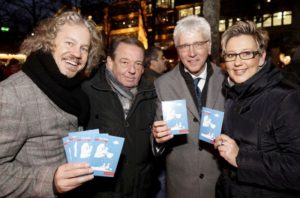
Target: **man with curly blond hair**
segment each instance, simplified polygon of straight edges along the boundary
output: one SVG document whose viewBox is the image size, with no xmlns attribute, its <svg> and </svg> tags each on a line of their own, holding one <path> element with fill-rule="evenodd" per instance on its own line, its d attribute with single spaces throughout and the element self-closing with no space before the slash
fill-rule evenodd
<svg viewBox="0 0 300 198">
<path fill-rule="evenodd" d="M 29 36 L 21 46 L 21 52 L 25 53 L 28 57 L 21 70 L 0 83 L 0 197 L 56 197 L 62 194 L 66 195 L 74 189 L 86 182 L 93 179 L 92 169 L 87 163 L 66 163 L 62 139 L 71 131 L 79 131 L 87 122 L 89 115 L 89 103 L 87 97 L 80 87 L 81 82 L 79 72 L 85 69 L 90 69 L 98 63 L 100 57 L 103 53 L 101 36 L 97 32 L 95 23 L 85 19 L 79 14 L 75 12 L 65 12 L 59 15 L 54 16 L 41 23 L 34 32 L 34 36 Z"/>
</svg>

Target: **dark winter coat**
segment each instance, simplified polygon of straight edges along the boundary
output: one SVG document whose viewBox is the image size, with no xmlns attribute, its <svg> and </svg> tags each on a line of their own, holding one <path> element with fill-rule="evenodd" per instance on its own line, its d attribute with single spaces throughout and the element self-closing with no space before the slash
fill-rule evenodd
<svg viewBox="0 0 300 198">
<path fill-rule="evenodd" d="M 102 67 L 97 74 L 90 80 L 83 84 L 83 89 L 89 96 L 91 107 L 91 113 L 89 122 L 87 128 L 92 129 L 98 128 L 101 133 L 108 133 L 111 135 L 124 137 L 125 141 L 115 177 L 113 178 L 97 178 L 93 185 L 95 189 L 105 193 L 100 193 L 97 197 L 112 197 L 116 198 L 123 197 L 130 197 L 139 198 L 151 197 L 154 190 L 153 157 L 151 152 L 150 141 L 151 127 L 153 123 L 155 114 L 155 103 L 156 95 L 153 83 L 149 83 L 142 78 L 138 87 L 138 92 L 131 107 L 126 119 L 124 118 L 124 114 L 122 106 L 117 94 L 112 90 L 105 77 L 105 66 Z"/>
<path fill-rule="evenodd" d="M 282 78 L 280 72 L 271 65 L 270 60 L 261 70 L 241 85 L 230 87 L 226 82 L 224 87 L 227 98 L 225 107 L 224 132 L 236 141 L 240 149 L 237 158 L 238 169 L 234 169 L 228 163 L 217 183 L 217 190 L 219 197 L 228 197 L 232 198 L 239 197 L 259 198 L 266 197 L 279 198 L 300 197 L 300 92 L 281 83 Z"/>
</svg>

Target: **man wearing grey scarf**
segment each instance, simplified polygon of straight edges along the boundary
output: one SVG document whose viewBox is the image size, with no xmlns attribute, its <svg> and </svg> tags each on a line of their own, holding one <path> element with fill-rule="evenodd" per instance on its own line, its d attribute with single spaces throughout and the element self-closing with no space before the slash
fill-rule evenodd
<svg viewBox="0 0 300 198">
<path fill-rule="evenodd" d="M 84 195 L 86 197 L 142 198 L 150 198 L 154 197 L 157 190 L 157 178 L 154 173 L 153 160 L 150 143 L 151 126 L 154 120 L 156 95 L 155 89 L 152 81 L 145 80 L 142 75 L 144 71 L 143 63 L 144 57 L 144 47 L 142 43 L 135 38 L 122 37 L 113 41 L 108 51 L 107 59 L 105 64 L 101 65 L 99 70 L 93 78 L 83 84 L 83 89 L 89 97 L 91 108 L 90 119 L 87 128 L 92 129 L 98 128 L 101 133 L 108 133 L 115 136 L 124 137 L 125 141 L 114 178 L 109 178 L 97 177 L 90 183 L 94 184 L 85 186 Z"/>
</svg>

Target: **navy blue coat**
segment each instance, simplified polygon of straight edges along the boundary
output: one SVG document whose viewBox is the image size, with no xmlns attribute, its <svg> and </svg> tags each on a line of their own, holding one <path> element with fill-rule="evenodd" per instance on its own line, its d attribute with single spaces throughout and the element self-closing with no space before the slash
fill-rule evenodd
<svg viewBox="0 0 300 198">
<path fill-rule="evenodd" d="M 275 69 L 269 61 L 261 70 L 243 84 L 238 86 L 237 85 L 230 87 L 227 82 L 224 85 L 226 96 L 225 115 L 223 127 L 225 133 L 236 141 L 240 149 L 237 158 L 238 169 L 234 168 L 228 164 L 225 164 L 225 168 L 217 184 L 217 191 L 218 197 L 247 197 L 252 198 L 259 197 L 300 197 L 300 91 L 282 84 L 282 78 L 279 70 Z"/>
</svg>

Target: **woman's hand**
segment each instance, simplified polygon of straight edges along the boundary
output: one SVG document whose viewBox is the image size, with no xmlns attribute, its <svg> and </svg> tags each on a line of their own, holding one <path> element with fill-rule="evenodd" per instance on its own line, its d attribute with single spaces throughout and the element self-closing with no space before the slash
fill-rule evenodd
<svg viewBox="0 0 300 198">
<path fill-rule="evenodd" d="M 239 148 L 235 141 L 231 138 L 228 136 L 224 134 L 222 134 L 216 138 L 214 142 L 214 146 L 217 150 L 218 149 L 220 156 L 221 156 L 230 164 L 235 167 L 239 167 L 238 166 L 236 162 L 236 158 L 238 154 L 239 150 Z"/>
</svg>

